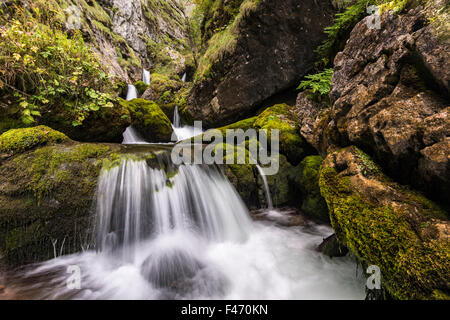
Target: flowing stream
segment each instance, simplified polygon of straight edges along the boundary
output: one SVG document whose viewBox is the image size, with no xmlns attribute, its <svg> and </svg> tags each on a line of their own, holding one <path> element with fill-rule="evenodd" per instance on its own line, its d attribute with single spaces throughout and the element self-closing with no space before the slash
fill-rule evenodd
<svg viewBox="0 0 450 320">
<path fill-rule="evenodd" d="M 232 185 L 218 167 L 201 165 L 174 165 L 170 163 L 169 151 L 164 151 L 151 162 L 135 157 L 125 157 L 119 165 L 102 170 L 98 184 L 95 230 L 92 249 L 76 254 L 64 256 L 29 267 L 18 276 L 21 280 L 12 285 L 12 291 L 25 298 L 34 299 L 363 299 L 365 295 L 363 277 L 355 272 L 356 265 L 349 257 L 330 259 L 315 250 L 317 245 L 333 232 L 330 228 L 310 223 L 302 227 L 280 227 L 273 223 L 252 221 L 247 208 Z M 68 286 L 68 268 L 74 266 L 80 270 L 80 289 Z"/>
<path fill-rule="evenodd" d="M 182 125 L 181 120 L 179 114 L 178 106 L 176 106 L 174 110 L 173 124 L 172 125 L 174 131 L 178 141 L 189 139 L 197 135 L 202 134 L 202 131 L 192 126 L 184 125 Z"/>
<path fill-rule="evenodd" d="M 355 262 L 349 257 L 331 259 L 316 251 L 317 246 L 333 232 L 331 228 L 310 223 L 303 226 L 283 227 L 272 221 L 253 221 L 247 208 L 232 185 L 216 165 L 174 165 L 170 159 L 170 147 L 156 146 L 158 153 L 153 152 L 155 147 L 143 140 L 133 128 L 129 127 L 124 134 L 124 144 L 147 144 L 148 148 L 124 157 L 115 167 L 102 169 L 98 183 L 94 232 L 90 250 L 84 250 L 80 253 L 60 257 L 22 269 L 14 274 L 8 286 L 13 295 L 28 299 L 363 299 L 365 295 L 364 277 L 357 271 Z M 264 183 L 268 206 L 267 214 L 276 219 L 284 219 L 282 212 L 273 208 L 268 183 L 263 171 L 258 167 Z M 79 271 L 79 286 L 70 286 L 70 272 L 74 268 Z M 173 126 L 178 137 L 181 125 L 176 108 Z"/>
</svg>

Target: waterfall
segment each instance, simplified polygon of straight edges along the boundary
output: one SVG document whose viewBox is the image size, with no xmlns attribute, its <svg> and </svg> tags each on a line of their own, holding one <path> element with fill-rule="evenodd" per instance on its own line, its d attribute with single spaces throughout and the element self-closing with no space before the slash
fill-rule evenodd
<svg viewBox="0 0 450 320">
<path fill-rule="evenodd" d="M 220 171 L 214 166 L 199 166 L 185 165 L 174 167 L 170 173 L 171 177 L 162 169 L 149 167 L 146 161 L 124 160 L 121 165 L 109 170 L 104 170 L 100 176 L 97 201 L 97 217 L 98 221 L 97 238 L 97 244 L 102 251 L 110 251 L 116 248 L 125 248 L 128 255 L 142 242 L 153 237 L 159 237 L 179 233 L 192 233 L 192 236 L 200 236 L 209 241 L 245 241 L 251 225 L 247 209 L 235 191 Z"/>
<path fill-rule="evenodd" d="M 146 142 L 132 126 L 129 126 L 125 131 L 123 134 L 123 138 L 124 138 L 122 143 L 125 144 L 146 144 L 149 142 Z"/>
<path fill-rule="evenodd" d="M 8 278 L 8 285 L 13 293 L 23 299 L 245 299 L 365 299 L 365 278 L 360 274 L 355 277 L 354 262 L 349 257 L 330 259 L 314 250 L 322 240 L 334 232 L 328 227 L 311 224 L 304 227 L 282 228 L 263 222 L 253 222 L 246 207 L 230 182 L 216 166 L 196 165 L 172 165 L 167 149 L 154 150 L 154 146 L 123 157 L 115 166 L 102 168 L 97 186 L 95 223 L 92 246 L 96 250 L 87 250 L 73 255 L 63 256 L 17 271 L 14 278 Z M 67 270 L 75 267 L 81 271 L 80 287 L 75 289 L 67 285 L 72 276 Z"/>
<path fill-rule="evenodd" d="M 273 205 L 269 187 L 266 176 L 263 170 L 259 165 L 256 166 L 263 181 L 266 197 L 268 207 L 269 211 L 273 209 Z"/>
<path fill-rule="evenodd" d="M 177 105 L 174 110 L 174 113 L 172 127 L 176 136 L 177 140 L 180 141 L 188 139 L 194 137 L 194 136 L 202 134 L 202 131 L 195 128 L 196 127 L 186 125 L 182 125 L 181 120 L 179 114 L 179 110 Z"/>
<path fill-rule="evenodd" d="M 143 75 L 142 80 L 145 84 L 150 85 L 151 83 L 150 72 L 148 70 L 144 69 L 143 70 Z"/>
<path fill-rule="evenodd" d="M 177 128 L 181 127 L 180 119 L 178 110 L 178 106 L 176 106 L 174 110 L 173 125 L 176 129 Z"/>
<path fill-rule="evenodd" d="M 186 82 L 186 79 L 187 75 L 188 74 L 184 73 L 181 79 L 183 81 L 181 82 Z"/>
<path fill-rule="evenodd" d="M 132 100 L 138 97 L 138 95 L 137 90 L 135 86 L 131 84 L 128 84 L 128 91 L 127 93 L 126 100 Z"/>
</svg>

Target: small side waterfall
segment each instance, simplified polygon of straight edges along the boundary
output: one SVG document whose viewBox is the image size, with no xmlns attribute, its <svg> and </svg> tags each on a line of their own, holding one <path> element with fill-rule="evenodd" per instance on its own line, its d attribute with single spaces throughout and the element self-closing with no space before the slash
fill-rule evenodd
<svg viewBox="0 0 450 320">
<path fill-rule="evenodd" d="M 135 86 L 131 84 L 128 84 L 128 89 L 127 93 L 126 100 L 132 100 L 138 97 L 138 95 L 137 90 Z"/>
<path fill-rule="evenodd" d="M 181 82 L 186 82 L 187 75 L 188 74 L 184 73 L 181 79 L 183 81 Z"/>
<path fill-rule="evenodd" d="M 173 125 L 176 129 L 177 128 L 181 127 L 180 117 L 179 115 L 178 106 L 176 106 L 174 110 Z"/>
<path fill-rule="evenodd" d="M 149 85 L 151 84 L 151 80 L 150 73 L 148 70 L 144 69 L 143 70 L 143 75 L 142 80 L 145 84 Z"/>
<path fill-rule="evenodd" d="M 273 209 L 273 204 L 271 196 L 270 189 L 268 183 L 267 178 L 263 170 L 259 165 L 256 166 L 261 177 L 263 181 L 266 196 L 267 206 L 268 204 L 268 209 L 271 210 Z"/>
<path fill-rule="evenodd" d="M 123 138 L 124 138 L 122 143 L 125 144 L 147 144 L 147 143 L 132 126 L 129 126 L 125 131 L 123 134 Z"/>
</svg>

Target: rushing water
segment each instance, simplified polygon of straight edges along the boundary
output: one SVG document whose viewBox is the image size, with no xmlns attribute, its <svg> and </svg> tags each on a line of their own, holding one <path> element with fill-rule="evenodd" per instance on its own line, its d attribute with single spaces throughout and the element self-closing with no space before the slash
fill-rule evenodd
<svg viewBox="0 0 450 320">
<path fill-rule="evenodd" d="M 128 89 L 127 93 L 126 100 L 132 100 L 138 97 L 138 95 L 137 90 L 135 86 L 131 84 L 128 84 Z"/>
<path fill-rule="evenodd" d="M 151 84 L 150 81 L 151 77 L 150 79 L 150 72 L 148 70 L 144 69 L 143 70 L 143 75 L 142 80 L 145 84 L 149 85 Z"/>
<path fill-rule="evenodd" d="M 233 187 L 216 166 L 184 165 L 177 167 L 168 164 L 150 167 L 146 161 L 125 159 L 119 166 L 101 172 L 98 185 L 94 250 L 57 258 L 32 267 L 18 277 L 22 280 L 12 284 L 12 290 L 22 297 L 36 299 L 276 299 L 364 299 L 364 285 L 361 278 L 355 274 L 355 264 L 348 258 L 329 259 L 315 250 L 322 239 L 333 232 L 330 228 L 312 224 L 302 227 L 281 228 L 273 224 L 252 221 L 246 207 Z M 78 266 L 81 271 L 81 289 L 74 289 L 67 286 L 68 266 Z"/>
<path fill-rule="evenodd" d="M 202 131 L 192 126 L 184 125 L 182 125 L 181 120 L 179 114 L 178 106 L 176 106 L 174 110 L 173 124 L 172 125 L 174 131 L 176 136 L 176 141 L 180 141 L 192 138 L 193 137 L 202 133 Z"/>
<path fill-rule="evenodd" d="M 263 184 L 266 196 L 267 205 L 269 210 L 272 210 L 273 208 L 273 204 L 272 200 L 268 183 L 266 176 L 262 168 L 258 165 L 257 164 L 257 169 L 263 181 Z"/>
</svg>

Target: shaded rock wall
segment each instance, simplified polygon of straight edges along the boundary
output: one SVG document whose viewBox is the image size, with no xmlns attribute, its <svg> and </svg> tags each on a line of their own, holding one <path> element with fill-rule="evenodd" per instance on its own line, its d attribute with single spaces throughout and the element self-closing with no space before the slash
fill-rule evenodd
<svg viewBox="0 0 450 320">
<path fill-rule="evenodd" d="M 333 8 L 329 0 L 311 1 L 288 0 L 274 1 L 260 0 L 255 10 L 250 10 L 240 21 L 235 35 L 236 41 L 234 49 L 224 54 L 220 60 L 212 62 L 207 75 L 203 75 L 195 84 L 190 94 L 188 111 L 192 116 L 200 119 L 210 126 L 217 126 L 227 124 L 243 118 L 255 110 L 260 103 L 273 95 L 298 83 L 300 79 L 312 69 L 315 57 L 314 50 L 324 38 L 323 30 L 332 20 Z M 217 44 L 209 42 L 211 47 Z"/>
</svg>

